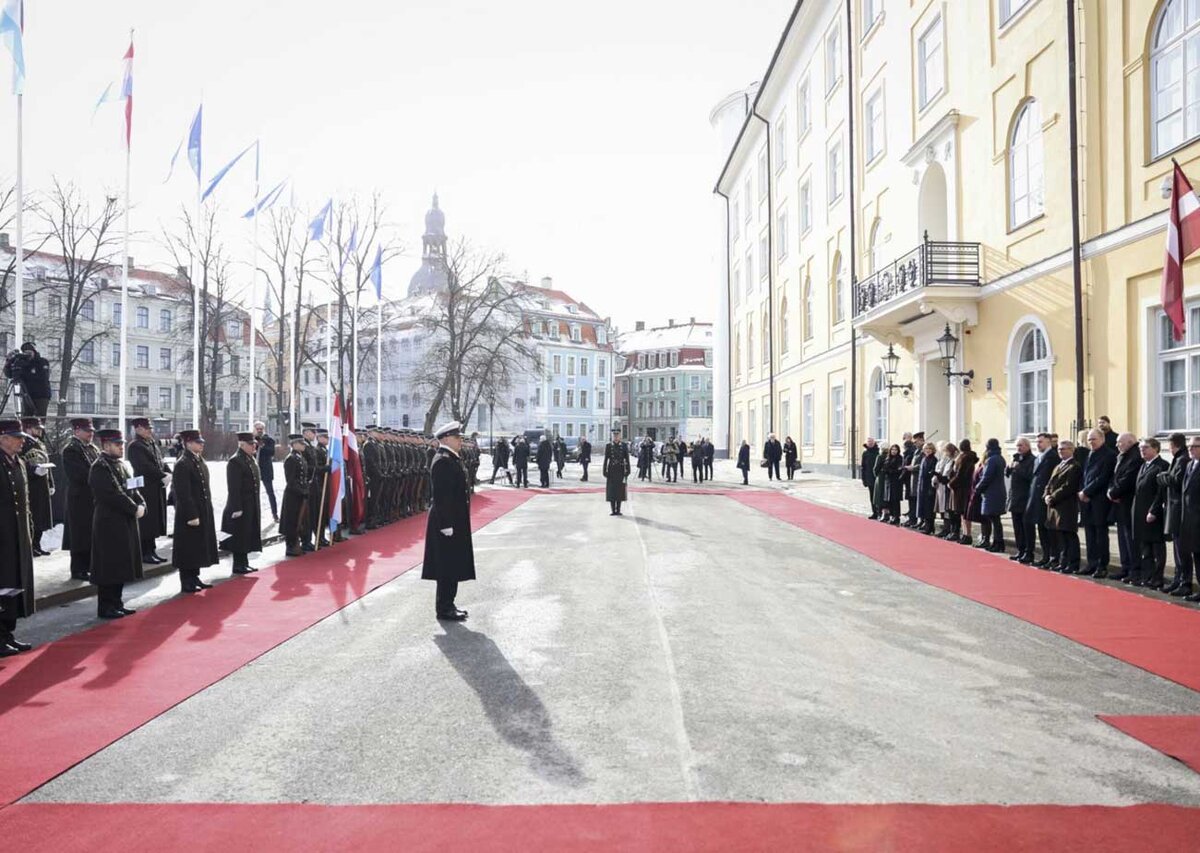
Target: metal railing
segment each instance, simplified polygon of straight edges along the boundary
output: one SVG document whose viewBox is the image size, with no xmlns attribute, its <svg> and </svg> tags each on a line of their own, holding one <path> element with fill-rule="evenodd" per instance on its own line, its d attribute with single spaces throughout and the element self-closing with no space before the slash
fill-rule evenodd
<svg viewBox="0 0 1200 853">
<path fill-rule="evenodd" d="M 938 285 L 981 286 L 981 243 L 932 241 L 927 236 L 919 246 L 898 258 L 885 268 L 856 283 L 853 288 L 852 315 L 857 318 L 879 306 L 919 289 Z"/>
</svg>

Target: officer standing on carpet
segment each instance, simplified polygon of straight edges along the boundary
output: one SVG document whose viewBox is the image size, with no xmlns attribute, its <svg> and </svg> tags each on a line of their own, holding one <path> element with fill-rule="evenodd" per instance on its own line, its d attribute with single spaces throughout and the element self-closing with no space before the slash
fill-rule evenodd
<svg viewBox="0 0 1200 853">
<path fill-rule="evenodd" d="M 145 513 L 138 525 L 142 543 L 141 548 L 142 564 L 161 564 L 167 561 L 156 553 L 156 538 L 167 534 L 167 496 L 166 481 L 171 472 L 165 464 L 160 446 L 153 433 L 152 425 L 147 418 L 136 418 L 131 422 L 135 432 L 135 440 L 128 446 L 126 454 L 134 474 L 143 478 L 143 484 L 139 490 L 145 503 Z"/>
<path fill-rule="evenodd" d="M 312 475 L 308 505 L 308 516 L 309 522 L 308 543 L 317 543 L 312 547 L 329 547 L 328 531 L 329 477 L 331 470 L 328 451 L 329 434 L 325 428 L 317 428 L 316 433 L 316 443 L 311 446 L 311 458 L 313 462 Z"/>
<path fill-rule="evenodd" d="M 55 482 L 47 448 L 43 441 L 44 429 L 41 419 L 35 416 L 22 418 L 22 427 L 27 436 L 20 454 L 26 468 L 26 477 L 29 494 L 29 505 L 32 522 L 32 548 L 34 557 L 48 555 L 41 545 L 41 535 L 54 526 L 51 498 L 55 491 Z"/>
<path fill-rule="evenodd" d="M 24 464 L 19 455 L 26 437 L 19 420 L 1 420 L 0 425 L 0 588 L 19 590 L 16 594 L 0 597 L 0 659 L 31 649 L 33 645 L 17 640 L 14 634 L 18 619 L 33 615 L 35 608 L 32 539 L 32 529 Z"/>
<path fill-rule="evenodd" d="M 208 468 L 203 458 L 205 440 L 197 430 L 183 430 L 180 435 L 184 450 L 174 468 L 173 481 L 175 496 L 175 507 L 172 560 L 179 573 L 183 593 L 194 593 L 212 586 L 200 580 L 200 570 L 219 561 Z"/>
<path fill-rule="evenodd" d="M 88 481 L 91 466 L 99 456 L 99 452 L 92 442 L 94 428 L 91 420 L 85 417 L 71 420 L 73 434 L 62 450 L 61 456 L 67 484 L 66 512 L 63 547 L 69 549 L 71 555 L 70 566 L 71 578 L 87 580 L 90 566 L 90 549 L 92 522 L 94 507 L 92 494 Z"/>
<path fill-rule="evenodd" d="M 627 500 L 627 479 L 630 473 L 630 451 L 628 446 L 621 438 L 621 430 L 615 427 L 612 431 L 612 440 L 606 445 L 602 472 L 606 482 L 606 499 L 610 504 L 611 510 L 610 515 L 621 516 L 621 503 Z"/>
<path fill-rule="evenodd" d="M 248 564 L 248 553 L 262 551 L 261 530 L 261 474 L 256 460 L 257 444 L 254 434 L 247 432 L 237 433 L 239 449 L 226 464 L 227 491 L 227 502 L 223 512 L 221 530 L 230 536 L 223 545 L 233 554 L 233 574 L 247 574 L 258 570 Z"/>
<path fill-rule="evenodd" d="M 292 557 L 301 556 L 304 552 L 301 547 L 302 522 L 310 488 L 311 474 L 307 454 L 308 445 L 303 434 L 289 434 L 290 453 L 284 460 L 285 485 L 281 509 L 280 531 L 285 538 L 287 556 Z"/>
<path fill-rule="evenodd" d="M 130 615 L 135 611 L 125 608 L 122 597 L 124 584 L 143 578 L 143 540 L 138 527 L 147 512 L 144 498 L 137 488 L 131 485 L 128 468 L 124 462 L 125 442 L 121 430 L 98 430 L 101 454 L 89 471 L 89 482 L 94 498 L 90 576 L 91 581 L 97 588 L 97 616 L 102 619 L 115 619 Z"/>
<path fill-rule="evenodd" d="M 455 599 L 459 582 L 476 579 L 471 529 L 467 477 L 460 455 L 462 445 L 461 424 L 455 421 L 442 426 L 434 435 L 439 444 L 430 467 L 432 496 L 427 523 L 422 579 L 437 581 L 436 619 L 448 621 L 464 621 L 469 613 L 456 607 Z"/>
</svg>

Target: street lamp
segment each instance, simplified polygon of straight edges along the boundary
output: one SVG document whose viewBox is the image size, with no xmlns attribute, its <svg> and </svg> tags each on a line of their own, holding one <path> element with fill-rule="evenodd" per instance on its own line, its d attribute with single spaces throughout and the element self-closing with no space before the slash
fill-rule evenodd
<svg viewBox="0 0 1200 853">
<path fill-rule="evenodd" d="M 913 383 L 897 384 L 893 382 L 898 372 L 898 367 L 900 360 L 900 356 L 894 352 L 893 344 L 889 343 L 888 350 L 882 358 L 884 373 L 886 381 L 886 388 L 889 394 L 894 390 L 902 389 L 906 395 L 913 390 Z"/>
<path fill-rule="evenodd" d="M 955 378 L 962 378 L 963 387 L 969 386 L 974 377 L 974 369 L 963 372 L 953 370 L 960 341 L 950 330 L 947 322 L 943 335 L 937 339 L 940 354 L 944 372 L 948 385 L 952 385 Z"/>
</svg>

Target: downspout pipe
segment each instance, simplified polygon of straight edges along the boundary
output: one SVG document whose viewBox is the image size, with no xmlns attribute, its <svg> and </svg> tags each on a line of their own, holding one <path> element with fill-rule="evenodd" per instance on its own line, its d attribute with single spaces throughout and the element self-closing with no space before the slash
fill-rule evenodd
<svg viewBox="0 0 1200 853">
<path fill-rule="evenodd" d="M 1078 78 L 1076 56 L 1076 9 L 1075 0 L 1066 0 L 1067 12 L 1067 49 L 1068 53 L 1069 139 L 1072 233 L 1073 297 L 1074 303 L 1075 371 L 1076 398 L 1075 403 L 1075 430 L 1085 429 L 1085 362 L 1081 240 L 1079 183 L 1078 131 L 1078 113 L 1077 94 Z"/>
<path fill-rule="evenodd" d="M 726 427 L 725 444 L 729 458 L 733 458 L 733 450 L 731 425 L 732 421 L 733 355 L 730 351 L 732 339 L 733 319 L 732 281 L 731 268 L 732 263 L 731 214 L 731 205 L 729 196 L 718 188 L 715 193 L 725 201 L 725 244 L 727 307 L 727 339 L 726 343 L 727 353 L 726 361 L 727 379 L 726 391 L 727 395 Z"/>
<path fill-rule="evenodd" d="M 772 149 L 772 126 L 768 119 L 757 112 L 757 102 L 752 106 L 751 115 L 763 123 L 766 130 L 767 174 L 767 194 L 768 220 L 767 224 L 768 250 L 767 268 L 768 272 L 768 369 L 770 408 L 766 426 L 766 433 L 773 433 L 776 413 L 775 382 L 775 345 L 774 300 L 775 268 L 774 233 L 774 201 L 773 197 L 774 177 Z"/>
<path fill-rule="evenodd" d="M 847 118 L 848 142 L 847 149 L 849 224 L 849 253 L 850 309 L 849 313 L 850 335 L 850 410 L 848 444 L 848 462 L 851 478 L 858 478 L 858 400 L 859 396 L 858 379 L 857 336 L 854 321 L 854 295 L 857 285 L 857 243 L 856 239 L 857 201 L 855 169 L 856 158 L 854 61 L 853 38 L 853 0 L 846 0 L 846 46 L 847 68 L 846 78 L 848 113 Z"/>
</svg>

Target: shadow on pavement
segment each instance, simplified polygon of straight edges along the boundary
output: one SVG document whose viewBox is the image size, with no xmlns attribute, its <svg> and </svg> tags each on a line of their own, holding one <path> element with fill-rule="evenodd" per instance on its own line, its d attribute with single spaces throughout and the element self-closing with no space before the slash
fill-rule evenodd
<svg viewBox="0 0 1200 853">
<path fill-rule="evenodd" d="M 495 642 L 482 633 L 470 630 L 460 623 L 446 623 L 446 634 L 435 636 L 434 641 L 450 663 L 479 697 L 494 728 L 506 741 L 529 755 L 531 766 L 538 775 L 558 785 L 579 787 L 588 781 L 573 757 L 554 740 L 549 712 L 538 696 L 514 669 Z"/>
</svg>

